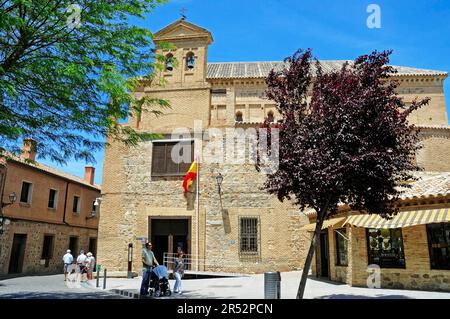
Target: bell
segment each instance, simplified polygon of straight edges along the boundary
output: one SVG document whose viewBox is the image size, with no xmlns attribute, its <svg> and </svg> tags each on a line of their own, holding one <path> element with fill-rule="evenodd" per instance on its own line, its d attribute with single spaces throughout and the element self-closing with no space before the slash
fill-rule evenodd
<svg viewBox="0 0 450 319">
<path fill-rule="evenodd" d="M 169 59 L 166 64 L 166 68 L 168 71 L 172 71 L 173 69 L 173 63 L 171 59 Z"/>
<path fill-rule="evenodd" d="M 195 57 L 192 55 L 191 55 L 187 57 L 187 66 L 189 69 L 193 69 L 195 65 Z"/>
</svg>

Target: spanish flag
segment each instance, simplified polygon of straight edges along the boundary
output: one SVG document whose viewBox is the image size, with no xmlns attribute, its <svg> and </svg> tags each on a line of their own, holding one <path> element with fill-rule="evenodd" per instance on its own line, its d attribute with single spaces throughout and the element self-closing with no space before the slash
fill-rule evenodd
<svg viewBox="0 0 450 319">
<path fill-rule="evenodd" d="M 187 192 L 189 187 L 197 177 L 197 163 L 195 160 L 191 165 L 185 177 L 183 182 L 183 186 L 185 193 Z"/>
</svg>

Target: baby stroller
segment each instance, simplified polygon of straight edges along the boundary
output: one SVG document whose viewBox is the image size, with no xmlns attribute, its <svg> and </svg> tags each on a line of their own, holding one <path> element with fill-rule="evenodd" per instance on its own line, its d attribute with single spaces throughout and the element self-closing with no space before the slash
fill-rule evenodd
<svg viewBox="0 0 450 319">
<path fill-rule="evenodd" d="M 167 267 L 160 265 L 161 266 L 154 267 L 151 273 L 150 279 L 149 292 L 150 296 L 154 295 L 155 297 L 164 296 L 170 296 L 171 292 L 168 277 L 168 272 Z"/>
</svg>

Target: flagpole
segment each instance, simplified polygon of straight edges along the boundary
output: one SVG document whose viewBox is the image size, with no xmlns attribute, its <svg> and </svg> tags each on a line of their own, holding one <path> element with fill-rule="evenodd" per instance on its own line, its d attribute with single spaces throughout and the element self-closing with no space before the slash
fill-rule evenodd
<svg viewBox="0 0 450 319">
<path fill-rule="evenodd" d="M 197 200 L 196 207 L 196 271 L 199 271 L 199 183 L 200 185 L 199 177 L 200 165 L 198 153 L 196 157 L 197 162 L 196 183 L 196 202 Z"/>
</svg>

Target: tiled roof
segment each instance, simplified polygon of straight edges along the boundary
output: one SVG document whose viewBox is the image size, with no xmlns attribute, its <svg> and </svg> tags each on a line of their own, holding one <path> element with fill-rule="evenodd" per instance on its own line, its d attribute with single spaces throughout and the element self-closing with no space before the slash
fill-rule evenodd
<svg viewBox="0 0 450 319">
<path fill-rule="evenodd" d="M 267 76 L 272 69 L 281 70 L 286 64 L 280 61 L 274 61 L 270 62 L 223 62 L 207 63 L 207 79 L 225 79 L 248 78 L 263 78 Z M 393 76 L 413 76 L 434 75 L 432 76 L 441 75 L 447 75 L 448 73 L 444 71 L 431 70 L 400 66 L 394 66 L 398 72 Z M 350 63 L 353 61 L 341 60 L 325 60 L 320 61 L 324 71 L 327 72 L 334 70 L 339 70 L 346 61 Z"/>
<path fill-rule="evenodd" d="M 433 125 L 419 124 L 415 124 L 415 127 L 422 129 L 437 129 L 450 130 L 450 125 Z"/>
<path fill-rule="evenodd" d="M 400 188 L 405 193 L 401 195 L 401 199 L 411 199 L 418 198 L 435 197 L 439 197 L 444 196 L 450 194 L 450 172 L 418 172 L 414 174 L 419 178 L 419 180 L 411 184 L 412 188 Z"/>
<path fill-rule="evenodd" d="M 101 190 L 101 186 L 97 184 L 92 185 L 87 182 L 83 179 L 77 176 L 73 175 L 67 173 L 49 166 L 45 165 L 41 163 L 36 163 L 36 165 L 31 164 L 26 162 L 20 158 L 11 156 L 12 159 L 17 162 L 21 163 L 30 167 L 31 168 L 37 169 L 63 178 L 83 185 L 100 190 Z"/>
<path fill-rule="evenodd" d="M 399 187 L 399 191 L 400 190 L 404 192 L 400 197 L 401 200 L 416 199 L 425 198 L 442 197 L 450 194 L 450 172 L 429 172 L 417 172 L 413 174 L 419 179 L 409 185 L 413 186 L 411 188 Z M 305 215 L 310 216 L 315 216 L 316 214 L 315 209 L 308 208 L 304 210 Z M 344 206 L 346 205 L 340 202 L 339 206 Z"/>
</svg>

